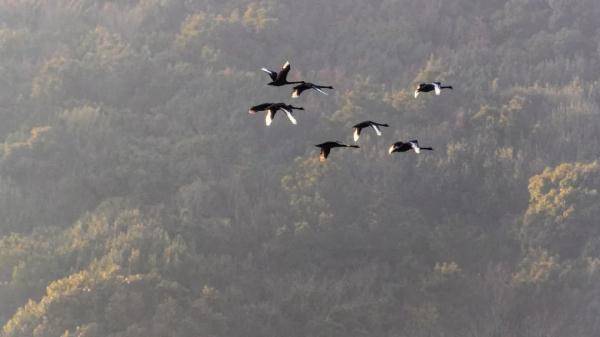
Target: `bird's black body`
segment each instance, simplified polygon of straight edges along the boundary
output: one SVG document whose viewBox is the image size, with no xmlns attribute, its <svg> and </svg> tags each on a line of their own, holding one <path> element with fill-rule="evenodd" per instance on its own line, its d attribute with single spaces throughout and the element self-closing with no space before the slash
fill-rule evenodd
<svg viewBox="0 0 600 337">
<path fill-rule="evenodd" d="M 253 114 L 259 111 L 267 111 L 265 122 L 268 127 L 271 124 L 274 117 L 278 111 L 283 110 L 286 114 L 286 115 L 290 120 L 293 124 L 297 124 L 296 120 L 292 115 L 293 110 L 305 110 L 301 107 L 296 107 L 292 105 L 288 105 L 284 103 L 264 103 L 250 108 L 249 113 Z"/>
<path fill-rule="evenodd" d="M 390 152 L 406 152 L 410 150 L 412 150 L 412 146 L 410 143 L 406 142 L 407 143 L 403 142 L 399 141 L 401 142 L 397 142 L 392 145 L 393 150 Z"/>
<path fill-rule="evenodd" d="M 291 82 L 287 81 L 287 76 L 291 68 L 289 62 L 286 62 L 282 67 L 279 73 L 265 68 L 260 69 L 268 74 L 272 80 L 268 85 L 275 86 L 282 86 L 286 85 L 304 83 L 303 81 Z"/>
<path fill-rule="evenodd" d="M 411 140 L 407 142 L 404 142 L 400 141 L 393 144 L 392 145 L 389 149 L 389 154 L 391 154 L 395 152 L 406 152 L 412 150 L 416 151 L 414 152 L 419 154 L 421 150 L 426 150 L 433 151 L 433 148 L 429 147 L 420 147 L 417 140 Z"/>
<path fill-rule="evenodd" d="M 443 86 L 442 87 L 441 82 L 434 82 L 430 83 L 420 83 L 417 87 L 416 91 L 415 92 L 415 98 L 418 97 L 419 93 L 426 93 L 428 92 L 435 91 L 437 96 L 438 95 L 439 95 L 442 89 L 453 89 L 453 87 L 451 86 Z"/>
<path fill-rule="evenodd" d="M 273 103 L 275 104 L 271 104 L 268 108 L 269 110 L 273 110 L 275 112 L 281 110 L 290 110 L 288 111 L 297 110 L 304 110 L 304 108 L 302 107 L 297 107 L 283 103 Z"/>
<path fill-rule="evenodd" d="M 319 144 L 315 145 L 315 146 L 320 148 L 321 149 L 320 156 L 320 161 L 325 161 L 327 158 L 332 148 L 341 147 L 346 147 L 359 148 L 359 146 L 355 145 L 348 145 L 335 141 L 328 141 L 330 142 L 326 142 Z"/>
<path fill-rule="evenodd" d="M 359 138 L 363 128 L 372 127 L 379 137 L 381 134 L 379 127 L 389 127 L 389 125 L 384 123 L 379 123 L 371 121 L 364 121 L 362 122 L 357 124 L 353 126 L 354 132 L 354 142 L 358 141 Z"/>
<path fill-rule="evenodd" d="M 311 89 L 315 90 L 325 95 L 328 95 L 321 89 L 334 89 L 332 86 L 318 85 L 312 83 L 306 82 L 302 82 L 302 83 L 294 87 L 292 93 L 292 97 L 295 98 L 299 97 L 304 91 Z"/>
<path fill-rule="evenodd" d="M 251 114 L 255 114 L 257 112 L 263 111 L 267 110 L 270 106 L 274 105 L 276 103 L 262 103 L 264 104 L 257 105 L 253 107 L 250 108 L 248 112 Z"/>
<path fill-rule="evenodd" d="M 418 85 L 417 91 L 422 92 L 430 92 L 434 90 L 435 88 L 436 87 L 432 84 L 428 83 L 422 83 Z"/>
</svg>

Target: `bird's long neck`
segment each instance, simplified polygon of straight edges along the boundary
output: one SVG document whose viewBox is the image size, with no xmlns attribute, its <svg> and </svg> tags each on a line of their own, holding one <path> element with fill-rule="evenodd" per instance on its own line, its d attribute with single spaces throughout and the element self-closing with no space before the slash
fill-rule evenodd
<svg viewBox="0 0 600 337">
<path fill-rule="evenodd" d="M 295 81 L 289 82 L 291 81 L 286 81 L 286 84 L 302 84 L 306 82 L 303 81 Z"/>
<path fill-rule="evenodd" d="M 441 89 L 453 89 L 453 87 L 451 86 L 440 86 Z"/>
<path fill-rule="evenodd" d="M 315 87 L 323 89 L 323 88 L 326 89 L 333 89 L 333 87 L 332 86 L 316 85 L 315 86 Z"/>
<path fill-rule="evenodd" d="M 355 145 L 346 145 L 346 147 L 357 148 L 359 148 L 359 146 Z"/>
<path fill-rule="evenodd" d="M 433 151 L 433 148 L 431 147 L 420 147 L 421 150 L 426 150 Z"/>
</svg>

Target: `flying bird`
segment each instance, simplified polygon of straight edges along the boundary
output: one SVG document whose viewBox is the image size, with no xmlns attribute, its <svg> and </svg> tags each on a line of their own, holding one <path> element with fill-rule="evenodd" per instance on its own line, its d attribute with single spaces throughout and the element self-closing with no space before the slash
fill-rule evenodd
<svg viewBox="0 0 600 337">
<path fill-rule="evenodd" d="M 391 145 L 388 151 L 390 155 L 395 152 L 406 152 L 411 150 L 415 150 L 413 151 L 418 154 L 423 150 L 426 150 L 433 151 L 433 147 L 420 147 L 418 143 L 418 140 L 411 140 L 407 142 L 404 142 L 400 141 Z"/>
<path fill-rule="evenodd" d="M 441 82 L 434 82 L 430 83 L 421 83 L 418 85 L 416 91 L 415 89 L 414 97 L 417 98 L 421 92 L 424 93 L 435 91 L 435 95 L 440 95 L 442 89 L 453 89 L 453 87 L 451 86 L 443 86 L 442 87 Z"/>
<path fill-rule="evenodd" d="M 289 62 L 286 62 L 282 67 L 281 71 L 279 73 L 268 69 L 264 67 L 260 69 L 265 72 L 269 75 L 272 80 L 268 85 L 275 86 L 282 86 L 292 84 L 297 84 L 304 83 L 304 81 L 291 82 L 287 81 L 287 76 L 291 68 Z"/>
<path fill-rule="evenodd" d="M 329 95 L 324 91 L 321 89 L 334 89 L 332 86 L 318 85 L 312 83 L 306 82 L 302 82 L 302 83 L 294 87 L 293 86 L 292 97 L 295 98 L 300 97 L 301 93 L 307 90 L 312 89 L 324 95 Z"/>
<path fill-rule="evenodd" d="M 359 139 L 361 132 L 363 128 L 372 127 L 375 131 L 378 136 L 379 136 L 383 135 L 379 127 L 389 127 L 389 125 L 388 124 L 384 124 L 371 121 L 364 121 L 362 122 L 357 124 L 353 126 L 354 132 L 353 136 L 355 143 Z"/>
<path fill-rule="evenodd" d="M 288 105 L 284 103 L 264 103 L 253 107 L 249 109 L 249 113 L 253 114 L 260 111 L 267 111 L 265 119 L 265 125 L 270 126 L 276 113 L 280 110 L 284 112 L 292 124 L 296 125 L 297 122 L 292 113 L 293 110 L 305 110 L 301 107 L 296 107 L 292 105 Z"/>
<path fill-rule="evenodd" d="M 359 148 L 359 146 L 355 145 L 349 145 L 343 144 L 337 141 L 328 141 L 330 142 L 325 142 L 314 146 L 321 148 L 320 155 L 320 161 L 322 162 L 326 160 L 332 148 L 341 147 Z"/>
</svg>

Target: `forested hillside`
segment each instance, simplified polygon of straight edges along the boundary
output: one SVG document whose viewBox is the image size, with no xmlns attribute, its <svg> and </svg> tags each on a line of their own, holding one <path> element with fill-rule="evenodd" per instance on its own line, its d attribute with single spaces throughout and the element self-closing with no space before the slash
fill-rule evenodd
<svg viewBox="0 0 600 337">
<path fill-rule="evenodd" d="M 0 336 L 5 337 L 307 337 L 311 336 L 446 337 L 587 337 L 600 335 L 600 42 L 600 2 L 596 0 L 335 0 L 129 0 L 0 0 L 0 191 Z M 271 88 L 261 66 L 277 69 L 288 59 L 292 63 L 291 80 L 304 79 L 335 86 L 329 97 L 309 92 L 292 101 L 289 87 Z M 326 163 L 319 162 L 316 144 L 329 140 L 352 141 L 352 125 L 367 119 L 389 122 L 382 138 L 366 132 L 360 139 L 361 149 L 335 152 Z M 261 102 L 291 102 L 307 109 L 296 113 L 297 127 L 278 116 L 271 127 L 264 127 L 264 114 L 248 115 L 248 108 Z M 388 155 L 391 142 L 416 138 L 436 149 L 432 153 Z M 455 86 L 442 94 L 412 97 L 417 82 L 440 80 Z"/>
</svg>

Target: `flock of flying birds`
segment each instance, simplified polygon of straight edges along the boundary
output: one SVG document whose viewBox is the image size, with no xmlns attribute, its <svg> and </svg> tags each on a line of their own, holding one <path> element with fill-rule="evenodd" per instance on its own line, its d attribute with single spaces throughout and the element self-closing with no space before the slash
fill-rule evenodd
<svg viewBox="0 0 600 337">
<path fill-rule="evenodd" d="M 265 68 L 260 69 L 269 75 L 272 81 L 268 85 L 275 86 L 294 85 L 292 92 L 292 98 L 297 98 L 304 92 L 311 89 L 316 91 L 324 95 L 328 95 L 323 89 L 334 89 L 332 86 L 320 85 L 303 81 L 291 82 L 287 80 L 287 76 L 291 68 L 289 62 L 286 62 L 280 71 L 276 72 Z M 293 110 L 305 110 L 301 107 L 297 107 L 283 103 L 263 103 L 250 108 L 248 113 L 253 114 L 262 111 L 266 111 L 266 117 L 265 122 L 267 126 L 271 125 L 274 117 L 279 110 L 283 111 L 292 124 L 296 125 L 297 122 L 293 115 Z M 407 141 L 398 141 L 391 145 L 388 151 L 390 155 L 396 152 L 406 152 L 412 150 L 418 154 L 423 150 L 433 151 L 433 147 L 421 147 L 416 139 Z M 363 129 L 371 127 L 379 137 L 382 135 L 380 127 L 389 127 L 389 124 L 374 122 L 369 120 L 361 122 L 353 126 L 353 139 L 357 143 Z M 416 99 L 421 93 L 435 92 L 436 95 L 440 95 L 443 89 L 453 89 L 452 86 L 442 86 L 441 82 L 434 82 L 430 83 L 420 83 L 413 94 Z M 359 145 L 347 145 L 337 141 L 328 141 L 314 146 L 320 147 L 320 161 L 326 160 L 332 148 L 359 148 Z"/>
</svg>

